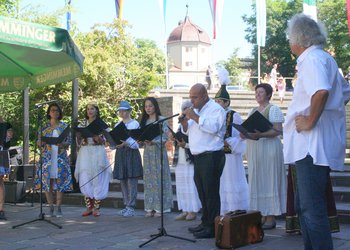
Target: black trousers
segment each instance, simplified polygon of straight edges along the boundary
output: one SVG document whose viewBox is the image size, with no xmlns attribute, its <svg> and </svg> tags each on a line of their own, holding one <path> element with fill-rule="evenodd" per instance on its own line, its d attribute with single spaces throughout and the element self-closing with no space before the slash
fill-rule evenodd
<svg viewBox="0 0 350 250">
<path fill-rule="evenodd" d="M 224 151 L 215 151 L 213 152 L 207 152 L 194 156 L 194 180 L 199 196 L 202 206 L 202 217 L 201 219 L 203 226 L 211 230 L 214 230 L 214 221 L 216 216 L 220 215 L 220 196 L 219 192 L 220 186 L 220 179 L 225 163 L 225 156 Z"/>
</svg>

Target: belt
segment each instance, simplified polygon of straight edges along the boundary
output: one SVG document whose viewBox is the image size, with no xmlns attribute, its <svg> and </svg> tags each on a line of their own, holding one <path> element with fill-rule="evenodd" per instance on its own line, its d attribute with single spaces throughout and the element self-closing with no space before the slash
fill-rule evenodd
<svg viewBox="0 0 350 250">
<path fill-rule="evenodd" d="M 218 153 L 223 152 L 223 149 L 215 151 L 206 151 L 197 155 L 194 156 L 203 156 L 204 155 Z"/>
</svg>

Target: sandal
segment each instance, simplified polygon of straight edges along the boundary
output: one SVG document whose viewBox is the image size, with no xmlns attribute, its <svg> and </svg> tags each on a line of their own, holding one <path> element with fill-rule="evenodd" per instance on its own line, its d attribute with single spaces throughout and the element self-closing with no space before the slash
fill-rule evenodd
<svg viewBox="0 0 350 250">
<path fill-rule="evenodd" d="M 92 210 L 86 210 L 86 211 L 82 213 L 82 215 L 83 217 L 91 215 L 93 213 Z"/>
<path fill-rule="evenodd" d="M 93 211 L 93 216 L 96 217 L 100 216 L 101 214 L 99 210 L 100 209 L 97 209 Z"/>
</svg>

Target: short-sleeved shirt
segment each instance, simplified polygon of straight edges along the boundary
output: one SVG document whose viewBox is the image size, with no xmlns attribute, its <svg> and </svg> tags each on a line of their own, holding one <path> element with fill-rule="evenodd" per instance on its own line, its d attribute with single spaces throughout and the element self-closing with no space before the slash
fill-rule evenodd
<svg viewBox="0 0 350 250">
<path fill-rule="evenodd" d="M 343 170 L 345 153 L 346 137 L 345 108 L 344 101 L 350 99 L 350 88 L 343 77 L 339 73 L 337 64 L 334 59 L 319 46 L 312 46 L 307 49 L 299 56 L 297 61 L 298 71 L 298 77 L 291 104 L 289 106 L 284 127 L 284 131 L 283 135 L 284 141 L 284 158 L 286 164 L 292 164 L 304 158 L 308 155 L 312 156 L 314 165 L 328 166 L 334 170 Z M 324 109 L 317 123 L 311 130 L 298 133 L 296 130 L 295 121 L 296 116 L 301 115 L 308 116 L 310 112 L 312 96 L 319 90 L 327 90 L 329 95 Z"/>
</svg>

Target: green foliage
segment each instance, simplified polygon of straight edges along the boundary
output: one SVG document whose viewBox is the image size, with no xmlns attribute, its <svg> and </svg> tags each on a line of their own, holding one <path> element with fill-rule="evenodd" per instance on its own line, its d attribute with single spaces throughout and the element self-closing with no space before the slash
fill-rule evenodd
<svg viewBox="0 0 350 250">
<path fill-rule="evenodd" d="M 86 104 L 91 101 L 96 101 L 99 105 L 102 117 L 108 122 L 112 123 L 115 119 L 116 114 L 115 109 L 120 100 L 127 100 L 134 104 L 136 99 L 145 97 L 150 89 L 155 85 L 159 85 L 162 79 L 158 75 L 164 71 L 164 56 L 152 41 L 139 39 L 134 43 L 130 35 L 125 32 L 128 22 L 117 19 L 111 23 L 95 25 L 90 32 L 77 34 L 75 41 L 85 57 L 84 69 L 84 73 L 79 82 L 81 93 L 80 117 L 82 117 Z"/>
<path fill-rule="evenodd" d="M 222 61 L 218 63 L 222 64 L 229 73 L 232 85 L 238 85 L 240 80 L 239 75 L 240 75 L 242 71 L 240 67 L 240 60 L 237 54 L 238 53 L 238 49 L 236 48 L 232 54 L 230 56 L 227 61 Z"/>
<path fill-rule="evenodd" d="M 19 3 L 19 0 L 0 0 L 0 15 L 5 16 L 14 16 L 16 13 L 17 7 Z"/>
<path fill-rule="evenodd" d="M 147 95 L 149 90 L 155 86 L 165 85 L 165 81 L 162 76 L 165 72 L 165 65 L 164 54 L 158 49 L 153 41 L 140 39 L 134 41 L 126 31 L 128 27 L 127 21 L 115 20 L 113 22 L 95 25 L 89 32 L 85 33 L 80 32 L 73 22 L 72 26 L 71 35 L 85 58 L 83 74 L 79 80 L 79 118 L 83 119 L 86 104 L 91 101 L 98 102 L 102 118 L 111 125 L 117 120 L 115 108 L 121 100 L 129 100 L 134 108 L 134 115 L 139 114 L 139 100 Z M 53 99 L 59 99 L 65 115 L 63 120 L 70 123 L 72 110 L 72 83 L 68 82 L 49 86 L 39 89 L 30 90 L 30 126 L 32 145 L 35 137 L 36 116 L 34 104 Z M 52 26 L 60 26 L 60 18 L 65 16 L 68 6 L 51 13 L 41 11 L 40 6 L 26 6 L 19 11 L 19 0 L 0 0 L 0 13 L 26 21 L 34 22 Z M 19 141 L 24 141 L 21 132 L 23 128 L 23 96 L 17 93 L 0 94 L 1 115 L 7 120 L 14 124 Z"/>
<path fill-rule="evenodd" d="M 318 7 L 319 11 L 318 14 L 318 18 L 324 22 L 328 32 L 328 49 L 332 54 L 333 52 L 339 67 L 343 69 L 345 73 L 349 65 L 350 51 L 350 37 L 348 34 L 348 28 L 346 6 L 346 0 L 337 0 L 329 1 L 331 0 L 324 1 L 319 1 Z"/>
<path fill-rule="evenodd" d="M 302 12 L 302 0 L 288 1 L 290 0 L 267 0 L 267 22 L 266 43 L 265 47 L 261 47 L 261 73 L 265 72 L 269 73 L 274 63 L 279 64 L 279 70 L 282 75 L 286 77 L 293 77 L 296 60 L 295 56 L 291 52 L 285 31 L 287 27 L 287 22 L 294 14 Z M 329 36 L 327 50 L 334 52 L 339 66 L 345 69 L 349 60 L 350 51 L 349 46 L 350 39 L 347 33 L 347 26 L 346 7 L 345 0 L 322 0 L 317 2 L 318 14 L 318 19 L 325 24 Z M 252 6 L 254 11 L 252 16 L 243 15 L 243 20 L 248 24 L 246 40 L 252 44 L 256 44 L 256 19 L 255 2 Z M 257 46 L 254 46 L 252 53 L 255 59 L 252 67 L 257 70 Z"/>
<path fill-rule="evenodd" d="M 261 72 L 270 72 L 273 64 L 278 63 L 279 67 L 279 72 L 286 77 L 291 77 L 294 75 L 295 59 L 290 50 L 285 31 L 287 27 L 287 22 L 294 14 L 302 11 L 302 0 L 291 1 L 285 0 L 267 0 L 266 3 L 267 8 L 266 13 L 267 18 L 266 23 L 267 28 L 266 33 L 266 38 L 265 47 L 261 47 Z M 254 15 L 250 16 L 244 15 L 243 20 L 248 24 L 248 28 L 244 31 L 248 32 L 246 36 L 247 41 L 253 44 L 256 44 L 256 14 L 255 2 L 252 6 Z M 253 49 L 252 53 L 255 59 L 252 65 L 253 69 L 257 69 L 257 63 L 258 49 L 256 45 Z M 254 71 L 253 74 L 258 75 Z"/>
</svg>

